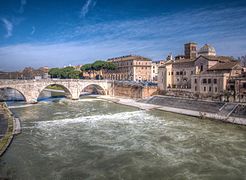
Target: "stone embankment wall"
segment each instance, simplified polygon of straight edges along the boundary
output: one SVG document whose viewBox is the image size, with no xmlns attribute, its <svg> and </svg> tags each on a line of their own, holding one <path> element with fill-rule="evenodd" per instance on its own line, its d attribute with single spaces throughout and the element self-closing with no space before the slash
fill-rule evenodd
<svg viewBox="0 0 246 180">
<path fill-rule="evenodd" d="M 121 82 L 115 82 L 113 88 L 113 96 L 127 97 L 135 99 L 139 99 L 149 97 L 156 94 L 157 92 L 157 87 L 155 86 L 142 86 L 138 84 L 133 84 Z"/>
<path fill-rule="evenodd" d="M 149 96 L 157 95 L 157 87 L 155 86 L 147 86 L 143 88 L 142 93 L 142 98 L 151 97 Z"/>
<path fill-rule="evenodd" d="M 0 109 L 2 114 L 3 112 L 3 115 L 0 120 L 3 121 L 7 121 L 7 124 L 4 126 L 0 126 L 1 129 L 6 128 L 6 130 L 0 140 L 0 156 L 4 153 L 11 142 L 13 137 L 14 131 L 14 118 L 12 113 L 7 107 L 5 103 L 0 103 Z"/>
<path fill-rule="evenodd" d="M 156 108 L 158 109 L 166 111 L 178 113 L 192 116 L 203 117 L 220 120 L 226 122 L 234 123 L 237 124 L 246 125 L 246 105 L 233 103 L 220 102 L 208 101 L 199 101 L 191 99 L 185 98 L 176 97 L 164 96 L 155 96 L 146 101 L 146 103 L 162 106 L 160 108 Z"/>
</svg>

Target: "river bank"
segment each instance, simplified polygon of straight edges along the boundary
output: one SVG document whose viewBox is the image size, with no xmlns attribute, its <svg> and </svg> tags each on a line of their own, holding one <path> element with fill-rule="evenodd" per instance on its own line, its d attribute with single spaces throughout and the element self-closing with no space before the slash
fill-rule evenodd
<svg viewBox="0 0 246 180">
<path fill-rule="evenodd" d="M 139 100 L 129 99 L 120 97 L 102 96 L 97 97 L 103 99 L 104 99 L 120 104 L 139 108 L 145 110 L 155 109 L 163 111 L 171 112 L 196 117 L 213 119 L 218 120 L 225 122 L 242 125 L 246 125 L 246 120 L 245 111 L 243 114 L 237 113 L 237 109 L 241 108 L 246 106 L 238 104 L 221 102 L 205 101 L 200 101 L 192 100 L 184 98 L 171 97 L 167 96 L 154 96 L 148 99 L 137 101 Z"/>
<path fill-rule="evenodd" d="M 8 108 L 6 104 L 4 103 L 0 103 L 0 122 L 1 120 L 0 126 L 0 130 L 1 134 L 0 139 L 0 155 L 1 157 L 11 143 L 14 136 L 15 135 L 20 133 L 21 132 L 20 123 L 19 119 L 15 118 L 12 113 Z"/>
</svg>

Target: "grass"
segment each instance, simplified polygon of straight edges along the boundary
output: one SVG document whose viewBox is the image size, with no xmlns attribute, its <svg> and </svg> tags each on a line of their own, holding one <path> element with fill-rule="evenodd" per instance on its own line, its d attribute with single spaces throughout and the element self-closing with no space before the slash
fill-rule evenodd
<svg viewBox="0 0 246 180">
<path fill-rule="evenodd" d="M 65 90 L 60 86 L 55 85 L 51 85 L 46 88 L 48 89 L 61 90 Z"/>
</svg>

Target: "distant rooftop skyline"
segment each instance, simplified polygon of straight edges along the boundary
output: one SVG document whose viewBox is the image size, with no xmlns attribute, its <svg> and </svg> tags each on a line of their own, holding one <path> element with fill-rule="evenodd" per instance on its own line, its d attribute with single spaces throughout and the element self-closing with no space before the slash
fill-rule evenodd
<svg viewBox="0 0 246 180">
<path fill-rule="evenodd" d="M 36 68 L 44 66 L 55 67 L 60 67 L 71 64 L 71 65 L 84 64 L 99 59 L 107 60 L 105 59 L 131 54 L 143 56 L 155 60 L 164 59 L 170 52 L 174 55 L 183 54 L 183 45 L 188 42 L 197 42 L 199 49 L 206 43 L 211 45 L 215 48 L 218 55 L 222 55 L 238 57 L 246 54 L 246 1 L 242 0 L 228 1 L 230 0 L 209 0 L 205 1 L 199 0 L 188 0 L 184 1 L 180 0 L 169 1 L 165 0 L 124 0 L 120 1 L 106 0 L 35 0 L 0 0 L 0 71 L 9 71 L 20 70 L 28 66 Z"/>
</svg>

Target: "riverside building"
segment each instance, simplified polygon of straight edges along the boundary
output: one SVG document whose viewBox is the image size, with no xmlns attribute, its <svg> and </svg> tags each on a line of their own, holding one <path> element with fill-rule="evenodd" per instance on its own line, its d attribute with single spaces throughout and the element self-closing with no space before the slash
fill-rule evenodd
<svg viewBox="0 0 246 180">
<path fill-rule="evenodd" d="M 159 67 L 158 80 L 158 86 L 159 90 L 164 91 L 180 91 L 198 95 L 205 97 L 213 96 L 217 96 L 223 94 L 228 90 L 227 86 L 229 79 L 237 77 L 241 75 L 243 71 L 239 61 L 234 60 L 230 57 L 222 56 L 217 56 L 216 53 L 215 48 L 207 44 L 205 44 L 196 54 L 196 43 L 189 43 L 185 45 L 185 53 L 184 58 L 175 58 L 175 60 L 167 60 L 164 65 Z"/>
<path fill-rule="evenodd" d="M 103 75 L 105 79 L 118 80 L 140 81 L 151 81 L 152 79 L 151 71 L 152 67 L 152 63 L 151 59 L 140 56 L 130 55 L 126 55 L 128 56 L 124 56 L 112 58 L 107 60 L 109 62 L 115 63 L 114 64 L 118 67 L 114 70 L 109 70 L 104 72 Z"/>
<path fill-rule="evenodd" d="M 165 61 L 163 60 L 159 60 L 161 61 L 152 61 L 151 68 L 151 81 L 156 82 L 157 82 L 158 78 L 158 70 L 160 66 L 164 64 Z"/>
</svg>

